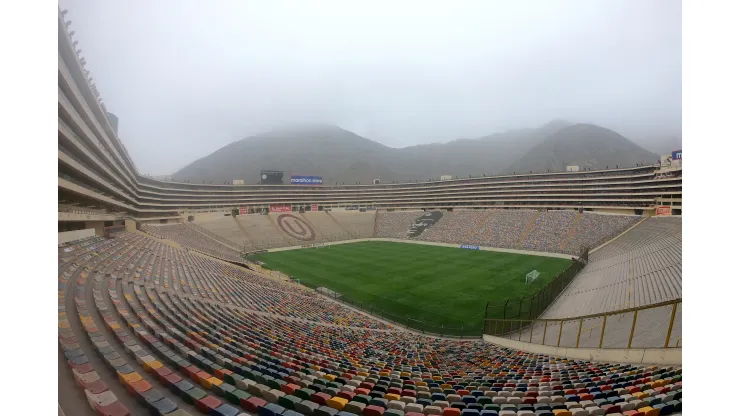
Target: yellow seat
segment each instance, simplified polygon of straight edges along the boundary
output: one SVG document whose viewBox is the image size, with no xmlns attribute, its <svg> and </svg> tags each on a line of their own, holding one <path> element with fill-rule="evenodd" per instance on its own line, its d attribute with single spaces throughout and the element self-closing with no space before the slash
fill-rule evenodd
<svg viewBox="0 0 740 416">
<path fill-rule="evenodd" d="M 329 374 L 325 374 L 324 373 L 323 378 L 328 380 L 333 382 L 336 377 L 335 375 Z"/>
<path fill-rule="evenodd" d="M 123 374 L 117 371 L 119 379 L 123 384 L 130 385 L 133 383 L 140 381 L 142 379 L 141 375 L 137 372 L 133 372 L 128 374 Z"/>
<path fill-rule="evenodd" d="M 155 360 L 156 361 L 146 362 L 143 365 L 146 371 L 151 372 L 152 372 L 157 369 L 162 367 L 164 365 L 160 362 Z"/>
<path fill-rule="evenodd" d="M 215 377 L 211 377 L 204 379 L 200 382 L 205 389 L 210 390 L 214 387 L 217 386 L 221 385 L 223 382 L 217 378 Z"/>
<path fill-rule="evenodd" d="M 660 413 L 660 409 L 656 409 L 649 406 L 638 409 L 638 411 L 643 413 L 647 416 L 658 416 Z"/>
<path fill-rule="evenodd" d="M 396 400 L 400 400 L 401 395 L 390 393 L 388 393 L 383 397 L 389 401 Z"/>
<path fill-rule="evenodd" d="M 557 416 L 572 416 L 572 412 L 569 411 L 564 409 L 555 409 L 554 411 L 553 409 L 553 414 Z"/>
<path fill-rule="evenodd" d="M 326 404 L 327 406 L 335 409 L 340 411 L 344 409 L 344 408 L 348 402 L 348 400 L 344 398 L 340 397 L 334 397 L 328 400 L 327 400 Z"/>
</svg>

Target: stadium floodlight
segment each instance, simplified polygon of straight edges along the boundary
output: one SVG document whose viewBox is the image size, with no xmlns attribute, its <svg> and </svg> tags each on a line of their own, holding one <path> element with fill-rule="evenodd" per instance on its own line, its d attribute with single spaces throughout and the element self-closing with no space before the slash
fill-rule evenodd
<svg viewBox="0 0 740 416">
<path fill-rule="evenodd" d="M 540 276 L 540 272 L 536 271 L 538 270 L 533 270 L 525 276 L 525 285 L 529 285 Z"/>
</svg>

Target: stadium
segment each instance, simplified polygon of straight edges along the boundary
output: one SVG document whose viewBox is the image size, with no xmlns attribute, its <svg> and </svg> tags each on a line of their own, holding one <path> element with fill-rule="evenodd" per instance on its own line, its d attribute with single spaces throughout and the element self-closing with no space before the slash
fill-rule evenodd
<svg viewBox="0 0 740 416">
<path fill-rule="evenodd" d="M 200 184 L 157 180 L 141 175 L 117 134 L 117 119 L 101 104 L 60 10 L 58 18 L 58 333 L 59 413 L 69 415 L 222 415 L 505 416 L 668 415 L 682 412 L 682 222 L 681 215 L 682 173 L 680 151 L 655 164 L 606 169 L 487 176 L 405 183 L 326 185 L 314 176 L 296 177 L 282 185 L 282 171 L 266 172 L 252 184 Z"/>
</svg>

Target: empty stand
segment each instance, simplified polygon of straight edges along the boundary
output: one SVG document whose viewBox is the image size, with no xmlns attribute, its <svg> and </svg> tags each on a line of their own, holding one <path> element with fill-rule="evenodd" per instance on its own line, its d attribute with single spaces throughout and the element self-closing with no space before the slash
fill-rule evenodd
<svg viewBox="0 0 740 416">
<path fill-rule="evenodd" d="M 433 338 L 395 329 L 323 298 L 301 287 L 269 279 L 240 268 L 193 255 L 140 234 L 123 233 L 112 239 L 89 239 L 59 248 L 59 319 L 60 365 L 71 369 L 73 381 L 86 398 L 86 408 L 72 414 L 138 415 L 143 413 L 176 415 L 303 414 L 424 415 L 563 414 L 627 414 L 634 409 L 644 413 L 668 414 L 682 411 L 681 369 L 598 363 L 561 359 L 506 349 L 478 340 L 465 341 Z"/>
</svg>

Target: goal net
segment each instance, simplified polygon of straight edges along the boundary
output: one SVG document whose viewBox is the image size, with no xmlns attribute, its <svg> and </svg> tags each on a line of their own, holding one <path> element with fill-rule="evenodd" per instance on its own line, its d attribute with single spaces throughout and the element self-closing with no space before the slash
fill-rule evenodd
<svg viewBox="0 0 740 416">
<path fill-rule="evenodd" d="M 525 280 L 525 285 L 529 285 L 540 276 L 540 272 L 536 271 L 538 270 L 534 270 L 532 271 L 526 275 Z"/>
</svg>

